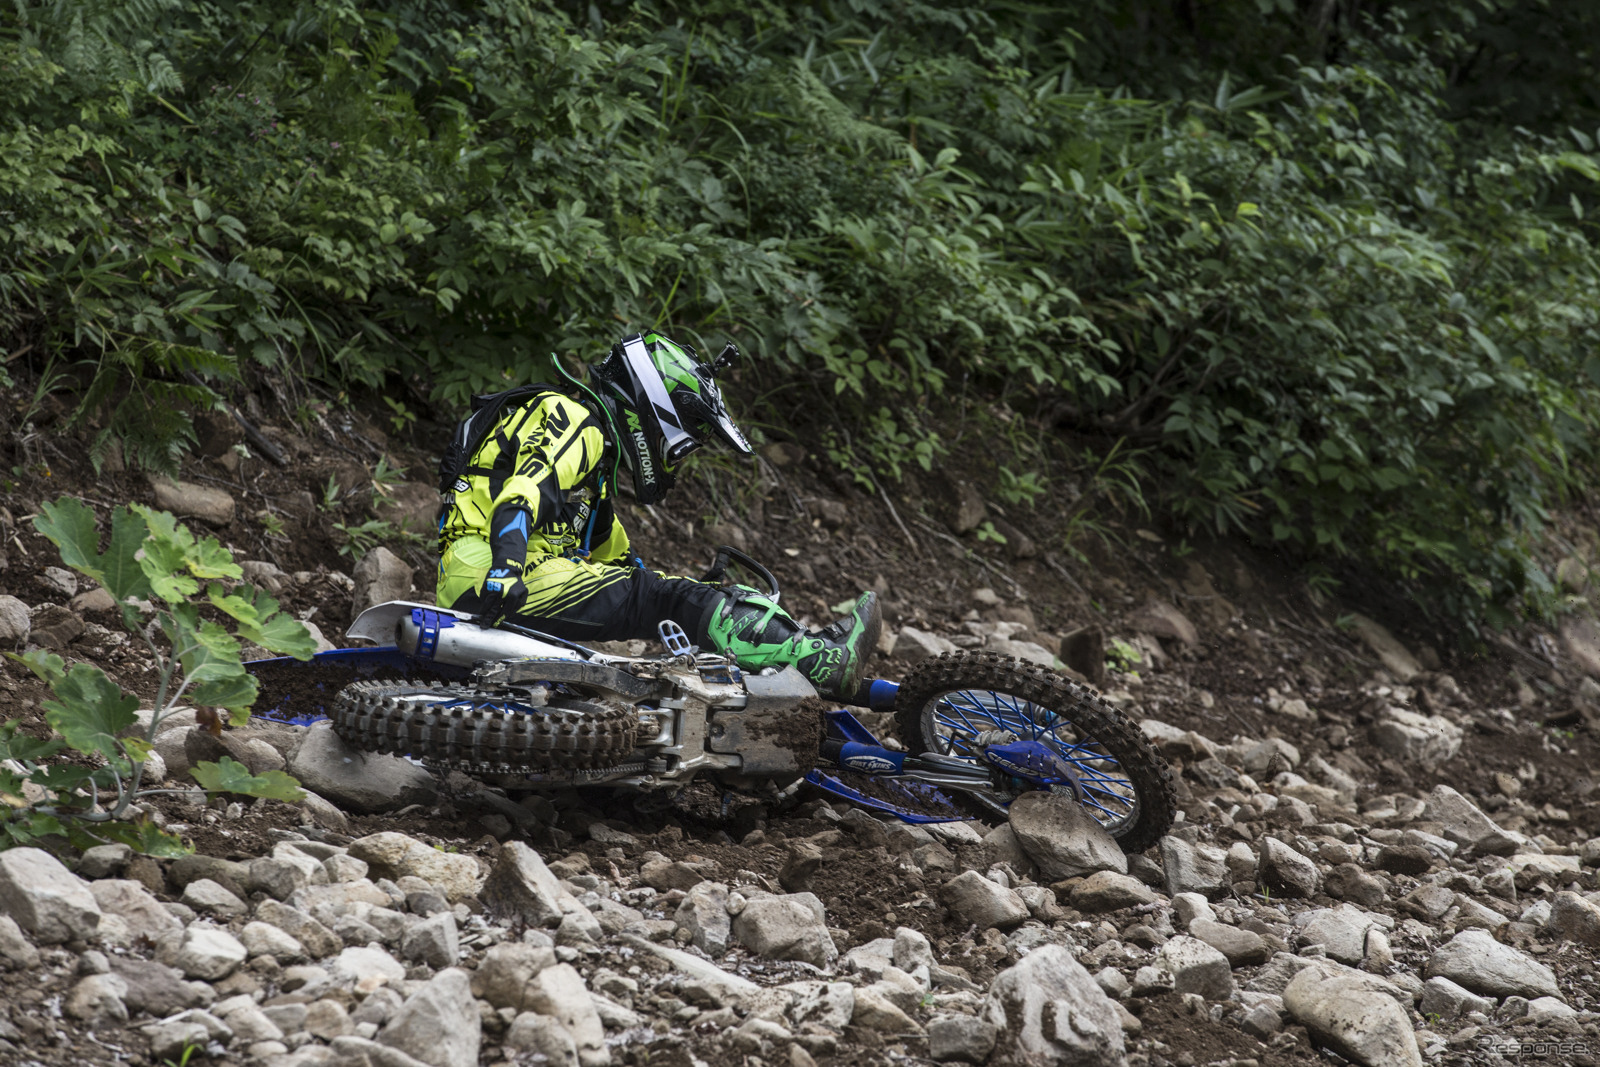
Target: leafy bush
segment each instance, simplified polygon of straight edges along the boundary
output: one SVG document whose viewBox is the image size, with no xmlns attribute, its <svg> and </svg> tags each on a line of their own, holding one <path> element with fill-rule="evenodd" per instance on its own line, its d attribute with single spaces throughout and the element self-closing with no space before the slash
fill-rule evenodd
<svg viewBox="0 0 1600 1067">
<path fill-rule="evenodd" d="M 315 647 L 304 624 L 278 612 L 277 601 L 253 587 L 224 585 L 243 576 L 228 550 L 211 537 L 198 540 L 169 514 L 138 505 L 113 511 L 106 550 L 101 553 L 93 510 L 67 496 L 42 506 L 34 527 L 57 546 L 65 564 L 101 585 L 119 604 L 124 627 L 143 641 L 158 670 L 157 691 L 148 721 L 141 722 L 139 698 L 120 689 L 98 666 L 80 662 L 67 669 L 62 657 L 40 650 L 13 657 L 50 685 L 54 698 L 44 704 L 46 719 L 59 738 L 38 740 L 20 732 L 17 719 L 0 726 L 0 759 L 16 760 L 22 772 L 1 768 L 0 848 L 63 834 L 80 847 L 117 840 L 152 854 L 169 855 L 184 852 L 181 840 L 156 828 L 147 818 L 129 818 L 135 803 L 162 790 L 141 788 L 145 763 L 163 720 L 183 703 L 228 710 L 234 725 L 244 725 L 258 688 L 239 660 L 239 637 L 282 654 L 309 659 Z M 227 756 L 197 763 L 191 772 L 206 790 L 291 801 L 304 797 L 295 780 L 280 770 L 254 775 Z M 45 798 L 31 802 L 24 797 L 29 785 Z M 208 615 L 230 619 L 230 629 Z"/>
<path fill-rule="evenodd" d="M 651 5 L 514 0 L 408 0 L 380 7 L 168 0 L 67 5 L 15 4 L 0 27 L 0 218 L 0 328 L 18 330 L 83 387 L 77 417 L 144 463 L 170 466 L 188 431 L 185 413 L 257 369 L 375 387 L 396 375 L 422 381 L 441 404 L 463 406 L 470 393 L 543 375 L 548 350 L 591 358 L 622 328 L 656 326 L 708 347 L 731 334 L 754 359 L 737 371 L 736 395 L 768 397 L 765 419 L 811 435 L 865 485 L 939 463 L 956 401 L 993 397 L 1096 452 L 1138 448 L 1165 489 L 1149 501 L 1178 526 L 1242 532 L 1311 559 L 1359 558 L 1465 617 L 1551 603 L 1532 549 L 1551 504 L 1591 482 L 1600 302 L 1592 57 L 1541 30 L 1544 13 L 1507 1 L 1298 5 L 1219 0 L 1198 27 L 1154 4 L 1100 0 L 1048 10 L 887 1 L 797 7 L 698 0 Z M 1538 60 L 1537 78 L 1495 110 L 1509 42 Z M 1596 18 L 1568 1 L 1552 15 L 1578 40 Z"/>
</svg>

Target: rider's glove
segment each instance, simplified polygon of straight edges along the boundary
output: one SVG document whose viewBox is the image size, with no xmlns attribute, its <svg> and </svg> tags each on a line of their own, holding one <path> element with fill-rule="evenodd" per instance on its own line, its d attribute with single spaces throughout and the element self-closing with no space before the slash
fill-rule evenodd
<svg viewBox="0 0 1600 1067">
<path fill-rule="evenodd" d="M 480 625 L 495 626 L 504 616 L 517 614 L 525 604 L 528 591 L 521 577 L 521 569 L 508 566 L 495 566 L 486 574 L 481 601 L 482 605 L 477 620 Z"/>
</svg>

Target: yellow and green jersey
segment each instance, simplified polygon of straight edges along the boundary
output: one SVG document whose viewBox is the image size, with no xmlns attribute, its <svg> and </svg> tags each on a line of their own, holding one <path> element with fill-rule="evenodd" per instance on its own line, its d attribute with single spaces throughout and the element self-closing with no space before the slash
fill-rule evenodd
<svg viewBox="0 0 1600 1067">
<path fill-rule="evenodd" d="M 447 502 L 440 522 L 439 545 L 442 557 L 453 544 L 464 539 L 490 541 L 490 517 L 505 504 L 526 505 L 532 517 L 526 563 L 527 571 L 552 558 L 579 557 L 597 563 L 621 562 L 629 557 L 629 540 L 613 509 L 614 483 L 600 467 L 606 457 L 606 441 L 601 422 L 585 406 L 556 392 L 538 393 L 521 406 L 508 409 L 478 449 Z M 582 554 L 587 532 L 588 555 Z"/>
</svg>

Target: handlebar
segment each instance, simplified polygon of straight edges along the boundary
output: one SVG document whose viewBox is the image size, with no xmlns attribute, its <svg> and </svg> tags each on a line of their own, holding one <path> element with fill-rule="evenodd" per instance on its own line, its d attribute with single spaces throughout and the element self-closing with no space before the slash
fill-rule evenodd
<svg viewBox="0 0 1600 1067">
<path fill-rule="evenodd" d="M 746 553 L 731 546 L 723 545 L 718 547 L 711 567 L 701 576 L 700 581 L 710 584 L 721 584 L 726 578 L 726 573 L 731 562 L 737 564 L 766 585 L 765 594 L 775 602 L 779 601 L 780 593 L 778 581 L 770 570 Z"/>
</svg>

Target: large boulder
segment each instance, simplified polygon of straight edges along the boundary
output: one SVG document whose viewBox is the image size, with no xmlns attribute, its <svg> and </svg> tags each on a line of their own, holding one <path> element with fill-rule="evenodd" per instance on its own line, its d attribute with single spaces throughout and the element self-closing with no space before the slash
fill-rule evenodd
<svg viewBox="0 0 1600 1067">
<path fill-rule="evenodd" d="M 412 590 L 413 569 L 387 548 L 380 546 L 369 551 L 356 566 L 353 577 L 354 583 L 351 611 L 351 623 L 366 609 L 389 601 L 406 599 Z"/>
<path fill-rule="evenodd" d="M 91 939 L 98 928 L 102 912 L 88 884 L 74 875 L 49 853 L 37 848 L 22 847 L 0 852 L 0 913 L 7 914 L 38 943 L 49 944 Z"/>
<path fill-rule="evenodd" d="M 1531 999 L 1543 996 L 1559 997 L 1560 993 L 1553 971 L 1523 952 L 1495 940 L 1489 932 L 1481 929 L 1469 929 L 1459 933 L 1430 957 L 1425 968 L 1425 977 L 1443 976 L 1474 993 L 1497 997 L 1522 996 Z"/>
<path fill-rule="evenodd" d="M 437 784 L 433 776 L 423 768 L 397 756 L 373 754 L 349 746 L 333 731 L 330 723 L 318 723 L 307 730 L 288 760 L 289 772 L 309 790 L 349 810 L 362 814 L 373 814 L 396 810 L 414 804 L 430 804 L 437 798 Z"/>
<path fill-rule="evenodd" d="M 1127 1061 L 1120 1015 L 1116 1006 L 1066 946 L 1047 945 L 1034 950 L 1018 964 L 1000 973 L 992 984 L 980 1016 L 994 1026 L 997 1036 L 992 1063 L 1071 1066 L 1075 1067 L 1123 1067 Z"/>
<path fill-rule="evenodd" d="M 1394 999 L 1376 991 L 1357 978 L 1332 973 L 1312 966 L 1301 971 L 1289 982 L 1283 993 L 1284 1009 L 1317 1039 L 1349 1060 L 1370 1067 L 1421 1067 L 1422 1061 L 1408 1014 Z"/>
<path fill-rule="evenodd" d="M 377 1038 L 379 1043 L 400 1050 L 433 1067 L 477 1067 L 481 1042 L 481 1021 L 478 1006 L 473 997 L 468 972 L 453 968 L 441 972 L 415 990 L 405 1001 Z"/>
<path fill-rule="evenodd" d="M 1043 792 L 1031 792 L 1020 797 L 1009 807 L 1008 822 L 1019 843 L 1047 881 L 1055 881 L 1092 874 L 1104 870 L 1127 874 L 1127 857 L 1111 836 L 1082 805 L 1063 795 Z"/>
</svg>

